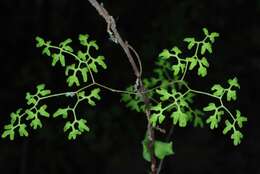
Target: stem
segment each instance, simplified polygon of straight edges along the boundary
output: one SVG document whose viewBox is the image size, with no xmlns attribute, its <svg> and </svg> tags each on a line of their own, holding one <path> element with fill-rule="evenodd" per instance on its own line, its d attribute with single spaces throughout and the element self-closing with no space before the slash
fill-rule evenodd
<svg viewBox="0 0 260 174">
<path fill-rule="evenodd" d="M 100 5 L 96 0 L 88 0 L 92 6 L 96 9 L 100 16 L 102 16 L 105 20 L 107 24 L 107 31 L 109 35 L 112 39 L 117 41 L 124 51 L 133 70 L 136 77 L 136 81 L 140 83 L 136 84 L 139 85 L 137 91 L 140 95 L 144 102 L 146 107 L 145 114 L 146 112 L 147 122 L 147 132 L 150 137 L 149 140 L 150 141 L 148 147 L 152 157 L 151 164 L 151 174 L 156 174 L 156 158 L 154 154 L 154 140 L 155 142 L 154 129 L 150 122 L 150 115 L 151 117 L 150 110 L 150 100 L 146 94 L 147 93 L 144 93 L 146 90 L 143 85 L 141 77 L 141 71 L 142 71 L 140 58 L 139 57 L 137 53 L 133 47 L 129 46 L 128 41 L 124 42 L 117 30 L 115 21 L 113 17 L 108 12 L 104 7 L 101 3 Z M 132 56 L 129 49 L 133 51 L 139 62 L 139 69 L 138 71 L 137 65 Z"/>
</svg>

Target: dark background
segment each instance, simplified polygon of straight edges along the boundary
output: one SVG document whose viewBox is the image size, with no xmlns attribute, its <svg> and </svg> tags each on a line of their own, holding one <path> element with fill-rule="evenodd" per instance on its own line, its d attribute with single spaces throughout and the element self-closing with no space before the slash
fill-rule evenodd
<svg viewBox="0 0 260 174">
<path fill-rule="evenodd" d="M 213 83 L 225 83 L 228 78 L 237 76 L 241 86 L 238 96 L 238 102 L 232 104 L 231 109 L 241 108 L 242 114 L 247 116 L 249 120 L 243 129 L 244 137 L 241 145 L 234 147 L 229 137 L 222 135 L 221 130 L 211 131 L 207 125 L 204 129 L 188 127 L 183 129 L 175 129 L 172 138 L 175 155 L 166 159 L 162 173 L 184 174 L 189 173 L 208 173 L 217 174 L 227 172 L 232 172 L 238 174 L 250 173 L 259 174 L 260 136 L 258 125 L 259 119 L 259 99 L 260 51 L 260 0 L 219 0 L 215 1 L 205 0 L 163 0 L 159 1 L 139 0 L 131 0 L 125 1 L 116 0 L 112 1 L 103 1 L 104 5 L 117 20 L 118 29 L 122 35 L 139 53 L 143 62 L 145 76 L 151 73 L 154 60 L 162 49 L 177 45 L 184 49 L 183 38 L 189 36 L 201 37 L 201 28 L 206 27 L 211 31 L 215 31 L 221 33 L 214 47 L 214 54 L 209 57 L 210 66 L 209 74 L 206 79 L 190 78 L 199 89 L 209 90 Z M 134 82 L 134 74 L 121 48 L 109 40 L 106 31 L 106 24 L 91 5 L 85 0 L 0 0 L 0 18 L 1 34 L 0 38 L 1 82 L 0 97 L 1 101 L 0 118 L 1 133 L 4 124 L 9 123 L 9 114 L 18 108 L 25 106 L 24 94 L 28 91 L 32 91 L 36 84 L 44 83 L 55 92 L 60 92 L 66 89 L 65 78 L 61 67 L 51 68 L 49 57 L 42 56 L 40 49 L 36 49 L 34 38 L 38 35 L 57 43 L 69 37 L 76 40 L 79 33 L 88 33 L 100 46 L 100 51 L 107 59 L 108 69 L 99 74 L 97 78 L 99 82 L 121 90 Z M 44 119 L 44 128 L 36 131 L 30 131 L 29 138 L 15 138 L 14 142 L 7 139 L 0 139 L 0 173 L 35 174 L 110 173 L 147 173 L 148 164 L 141 157 L 142 150 L 141 141 L 144 135 L 146 121 L 144 116 L 125 108 L 118 95 L 103 91 L 102 100 L 95 108 L 82 108 L 92 132 L 80 137 L 75 141 L 68 141 L 62 130 L 64 120 Z M 51 108 L 55 109 L 59 102 L 50 101 Z"/>
</svg>

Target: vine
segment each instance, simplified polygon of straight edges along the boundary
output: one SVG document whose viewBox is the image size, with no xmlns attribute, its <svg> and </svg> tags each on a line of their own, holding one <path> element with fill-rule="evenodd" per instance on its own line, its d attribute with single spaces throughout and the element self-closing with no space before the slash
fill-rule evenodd
<svg viewBox="0 0 260 174">
<path fill-rule="evenodd" d="M 28 130 L 30 127 L 35 130 L 43 127 L 43 123 L 42 118 L 46 117 L 61 118 L 66 120 L 63 129 L 69 140 L 74 140 L 83 133 L 89 132 L 90 129 L 87 124 L 87 119 L 77 115 L 77 109 L 79 104 L 84 101 L 90 106 L 96 106 L 96 102 L 102 99 L 100 94 L 102 89 L 108 90 L 122 95 L 122 101 L 132 110 L 145 113 L 147 121 L 147 129 L 142 143 L 143 151 L 143 158 L 147 161 L 151 163 L 151 174 L 160 173 L 162 164 L 165 157 L 174 154 L 173 143 L 170 139 L 173 129 L 167 130 L 161 128 L 166 121 L 170 119 L 172 125 L 180 127 L 187 127 L 190 123 L 195 127 L 203 127 L 207 123 L 211 129 L 219 128 L 220 123 L 224 120 L 224 125 L 223 134 L 231 134 L 231 138 L 235 146 L 241 143 L 243 136 L 241 129 L 247 120 L 238 109 L 232 111 L 226 105 L 227 102 L 231 102 L 237 100 L 237 90 L 241 88 L 236 77 L 227 80 L 227 85 L 214 84 L 208 92 L 192 88 L 186 79 L 189 71 L 196 70 L 197 75 L 202 78 L 206 77 L 208 72 L 209 64 L 207 57 L 207 53 L 211 54 L 213 51 L 212 47 L 219 35 L 217 32 L 209 32 L 207 28 L 203 28 L 204 38 L 198 40 L 193 37 L 188 37 L 184 39 L 188 49 L 191 53 L 187 56 L 188 52 L 184 53 L 179 47 L 175 46 L 170 49 L 165 49 L 160 53 L 155 61 L 156 67 L 153 71 L 155 75 L 142 79 L 142 65 L 139 56 L 132 46 L 122 39 L 117 30 L 115 22 L 103 6 L 94 0 L 88 1 L 96 8 L 98 12 L 107 22 L 107 31 L 111 40 L 118 44 L 123 48 L 136 76 L 136 83 L 123 90 L 115 89 L 99 83 L 95 79 L 95 75 L 101 71 L 107 69 L 104 56 L 100 55 L 96 57 L 91 54 L 92 50 L 98 51 L 99 48 L 95 40 L 89 40 L 89 34 L 80 34 L 78 38 L 79 43 L 84 49 L 76 51 L 70 46 L 72 39 L 67 39 L 57 45 L 40 37 L 36 36 L 36 47 L 42 48 L 42 54 L 51 57 L 51 65 L 54 67 L 60 64 L 64 69 L 68 88 L 72 87 L 76 90 L 71 90 L 60 93 L 53 93 L 42 84 L 37 85 L 35 93 L 27 92 L 25 96 L 26 102 L 26 107 L 17 109 L 17 111 L 10 114 L 10 123 L 4 126 L 4 130 L 2 134 L 2 138 L 9 137 L 10 140 L 14 140 L 16 134 L 27 137 L 29 134 Z M 67 99 L 76 99 L 68 105 L 58 107 L 54 113 L 49 113 L 45 100 L 57 97 L 64 97 Z M 197 95 L 201 95 L 209 98 L 210 102 L 202 108 L 193 107 Z M 155 137 L 155 130 L 164 133 L 168 132 L 168 139 L 163 141 Z M 138 67 L 131 54 L 133 52 L 138 61 Z M 158 158 L 160 162 L 158 166 L 156 162 Z M 73 58 L 68 62 L 67 58 Z"/>
</svg>

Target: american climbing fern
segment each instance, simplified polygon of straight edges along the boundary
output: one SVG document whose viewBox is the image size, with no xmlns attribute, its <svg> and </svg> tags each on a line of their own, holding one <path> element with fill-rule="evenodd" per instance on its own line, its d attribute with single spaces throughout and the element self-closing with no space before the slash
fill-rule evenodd
<svg viewBox="0 0 260 174">
<path fill-rule="evenodd" d="M 207 92 L 191 88 L 191 87 L 185 79 L 188 71 L 196 70 L 198 77 L 205 77 L 208 71 L 209 65 L 207 58 L 207 53 L 211 54 L 213 51 L 212 47 L 219 34 L 215 32 L 210 33 L 206 28 L 203 28 L 204 37 L 202 40 L 198 40 L 193 37 L 184 38 L 184 42 L 187 43 L 187 48 L 191 53 L 187 56 L 183 56 L 181 49 L 175 46 L 171 49 L 165 49 L 159 54 L 154 71 L 154 76 L 144 79 L 144 84 L 147 90 L 147 93 L 153 102 L 150 106 L 151 113 L 150 122 L 154 128 L 158 127 L 167 120 L 171 120 L 172 124 L 181 127 L 186 127 L 190 124 L 196 127 L 204 127 L 205 123 L 209 125 L 210 129 L 218 128 L 221 121 L 224 120 L 225 126 L 223 132 L 224 135 L 230 132 L 234 145 L 238 145 L 243 137 L 240 129 L 243 127 L 243 123 L 247 121 L 247 117 L 241 116 L 240 110 L 236 110 L 235 113 L 228 109 L 224 103 L 234 101 L 237 99 L 236 93 L 240 86 L 236 77 L 228 80 L 226 87 L 216 84 L 212 86 L 211 91 Z M 123 94 L 122 99 L 130 109 L 138 111 L 143 111 L 145 106 L 140 97 L 132 94 Z M 209 97 L 215 101 L 210 103 L 202 109 L 195 108 L 193 107 L 194 99 L 198 95 L 202 95 Z M 161 142 L 161 146 L 154 146 L 154 152 L 172 148 L 172 142 Z M 143 156 L 147 161 L 151 160 L 147 147 L 147 135 L 143 141 Z M 173 154 L 173 150 L 168 150 L 163 152 L 164 156 L 155 152 L 155 156 L 160 159 L 165 156 Z M 130 91 L 134 91 L 133 86 L 126 89 Z M 155 145 L 158 140 L 156 140 Z"/>
<path fill-rule="evenodd" d="M 151 77 L 143 79 L 143 83 L 145 88 L 143 92 L 150 100 L 149 107 L 143 100 L 135 85 L 130 86 L 124 91 L 110 88 L 95 81 L 94 74 L 107 67 L 104 56 L 100 55 L 95 57 L 90 54 L 90 50 L 98 51 L 99 47 L 94 40 L 89 40 L 89 35 L 79 35 L 79 43 L 83 49 L 76 51 L 70 46 L 73 40 L 67 39 L 55 46 L 51 41 L 46 41 L 42 38 L 36 37 L 36 47 L 42 48 L 42 54 L 51 57 L 51 65 L 54 67 L 60 64 L 64 71 L 68 88 L 72 87 L 76 89 L 60 93 L 53 93 L 42 84 L 37 85 L 35 92 L 27 92 L 25 97 L 26 101 L 26 107 L 20 108 L 15 112 L 11 113 L 10 123 L 4 126 L 4 131 L 1 138 L 9 137 L 13 141 L 18 130 L 18 135 L 28 137 L 28 128 L 37 129 L 43 127 L 43 117 L 61 118 L 66 120 L 63 128 L 64 132 L 68 133 L 68 139 L 73 140 L 83 133 L 90 131 L 85 116 L 79 117 L 76 111 L 79 104 L 84 101 L 90 106 L 95 106 L 97 101 L 101 99 L 100 94 L 101 88 L 114 92 L 122 93 L 122 101 L 125 102 L 127 107 L 138 112 L 145 112 L 148 106 L 152 114 L 148 120 L 156 131 L 164 122 L 169 121 L 174 125 L 181 127 L 186 127 L 191 124 L 195 127 L 204 127 L 205 123 L 211 129 L 215 129 L 220 127 L 220 123 L 224 122 L 223 134 L 229 133 L 234 145 L 240 144 L 243 137 L 241 129 L 248 118 L 241 115 L 239 110 L 232 111 L 226 106 L 226 102 L 231 102 L 237 100 L 237 91 L 240 87 L 237 77 L 229 79 L 225 85 L 218 84 L 214 84 L 208 92 L 197 90 L 192 88 L 185 78 L 188 72 L 195 70 L 198 76 L 204 78 L 208 72 L 209 64 L 207 56 L 213 52 L 213 45 L 219 34 L 215 32 L 210 33 L 206 28 L 203 28 L 204 37 L 201 41 L 191 36 L 183 40 L 187 45 L 188 52 L 184 54 L 182 50 L 176 46 L 170 49 L 164 49 L 155 61 L 156 67 L 153 71 L 154 75 Z M 145 160 L 151 161 L 151 154 L 154 153 L 157 158 L 161 160 L 167 156 L 174 154 L 172 147 L 173 142 L 166 142 L 155 139 L 153 146 L 154 152 L 151 153 L 149 147 L 149 137 L 146 132 L 143 142 L 143 156 Z M 60 107 L 53 113 L 49 113 L 45 99 L 54 98 L 56 97 L 64 97 L 68 99 L 74 98 L 70 105 Z M 209 98 L 214 101 L 201 108 L 194 107 L 195 99 L 199 94 Z M 67 61 L 70 57 L 73 60 Z"/>
<path fill-rule="evenodd" d="M 59 117 L 68 120 L 65 124 L 63 130 L 68 133 L 68 140 L 76 139 L 76 137 L 84 132 L 88 132 L 89 128 L 87 125 L 87 120 L 83 118 L 79 118 L 76 112 L 77 107 L 80 102 L 85 101 L 91 106 L 96 106 L 96 100 L 100 100 L 100 88 L 94 88 L 88 94 L 84 91 L 95 85 L 94 77 L 92 72 L 97 73 L 100 68 L 106 69 L 107 67 L 104 61 L 104 56 L 93 57 L 90 53 L 90 49 L 98 50 L 99 48 L 95 40 L 88 41 L 90 35 L 84 34 L 86 35 L 79 35 L 79 43 L 83 46 L 84 50 L 80 50 L 75 53 L 70 44 L 73 41 L 69 38 L 62 42 L 57 46 L 51 44 L 51 41 L 46 41 L 42 38 L 36 36 L 36 47 L 42 48 L 42 54 L 49 56 L 52 58 L 51 66 L 58 66 L 58 62 L 65 70 L 65 74 L 67 78 L 67 83 L 68 87 L 79 86 L 83 83 L 86 83 L 83 87 L 74 91 L 52 94 L 51 91 L 45 88 L 45 84 L 36 85 L 36 92 L 34 93 L 27 92 L 25 98 L 27 102 L 27 109 L 20 108 L 15 113 L 11 113 L 11 119 L 10 124 L 4 126 L 5 130 L 2 135 L 2 138 L 8 137 L 12 140 L 14 139 L 16 130 L 17 128 L 20 136 L 29 136 L 28 129 L 30 127 L 34 129 L 43 128 L 42 117 L 49 117 L 52 115 L 54 118 Z M 44 104 L 45 99 L 47 99 L 61 96 L 71 98 L 71 97 L 76 98 L 76 102 L 58 109 L 55 113 L 51 114 L 47 111 L 47 104 Z M 67 63 L 67 58 L 73 58 L 74 60 L 72 64 Z M 89 80 L 92 83 L 86 84 Z M 72 115 L 72 118 L 67 117 Z"/>
</svg>

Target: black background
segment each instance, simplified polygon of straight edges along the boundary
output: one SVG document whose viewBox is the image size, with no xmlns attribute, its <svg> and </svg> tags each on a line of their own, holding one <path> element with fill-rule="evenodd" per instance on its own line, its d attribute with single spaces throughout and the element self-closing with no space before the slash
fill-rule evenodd
<svg viewBox="0 0 260 174">
<path fill-rule="evenodd" d="M 260 173 L 259 161 L 260 149 L 260 135 L 258 127 L 259 117 L 259 99 L 260 51 L 260 0 L 220 0 L 216 1 L 204 0 L 163 0 L 159 1 L 145 0 L 131 0 L 125 1 L 116 0 L 103 2 L 108 11 L 117 19 L 117 26 L 123 38 L 136 48 L 143 62 L 144 76 L 149 76 L 152 70 L 154 60 L 162 49 L 177 45 L 184 49 L 183 38 L 189 36 L 201 37 L 201 28 L 206 27 L 221 34 L 214 47 L 214 54 L 209 56 L 210 67 L 209 74 L 205 79 L 200 79 L 194 76 L 188 77 L 197 88 L 207 90 L 215 83 L 225 83 L 227 79 L 237 75 L 241 88 L 238 95 L 238 101 L 230 106 L 233 110 L 239 108 L 249 120 L 243 129 L 244 137 L 241 145 L 234 147 L 229 137 L 222 135 L 221 130 L 211 131 L 207 126 L 203 129 L 188 127 L 183 129 L 175 128 L 172 138 L 175 155 L 167 158 L 165 161 L 162 173 L 184 174 L 189 173 L 217 173 L 232 172 L 237 174 L 252 173 Z M 34 38 L 38 35 L 57 43 L 69 37 L 76 40 L 79 33 L 88 33 L 100 46 L 100 51 L 106 58 L 108 69 L 99 74 L 97 78 L 99 82 L 121 90 L 134 82 L 134 74 L 121 48 L 109 40 L 106 31 L 106 25 L 104 21 L 87 1 L 51 0 L 0 0 L 0 20 L 1 34 L 0 38 L 1 80 L 0 100 L 1 98 L 0 121 L 1 133 L 4 125 L 8 123 L 10 113 L 21 107 L 25 106 L 24 94 L 28 91 L 32 91 L 36 84 L 44 83 L 55 92 L 60 92 L 66 89 L 65 79 L 62 67 L 54 68 L 50 67 L 50 57 L 42 56 L 40 49 L 36 49 Z M 118 95 L 104 91 L 102 95 L 102 101 L 94 108 L 82 106 L 81 113 L 86 115 L 91 132 L 80 137 L 75 141 L 68 141 L 62 130 L 64 121 L 51 119 L 44 119 L 44 128 L 36 131 L 30 131 L 30 136 L 26 138 L 16 137 L 14 141 L 0 139 L 0 173 L 12 173 L 25 174 L 36 173 L 40 174 L 103 173 L 147 173 L 148 165 L 141 157 L 142 149 L 141 143 L 145 130 L 146 121 L 144 116 L 125 108 Z M 55 101 L 50 101 L 50 109 L 54 110 L 63 100 Z"/>
</svg>

